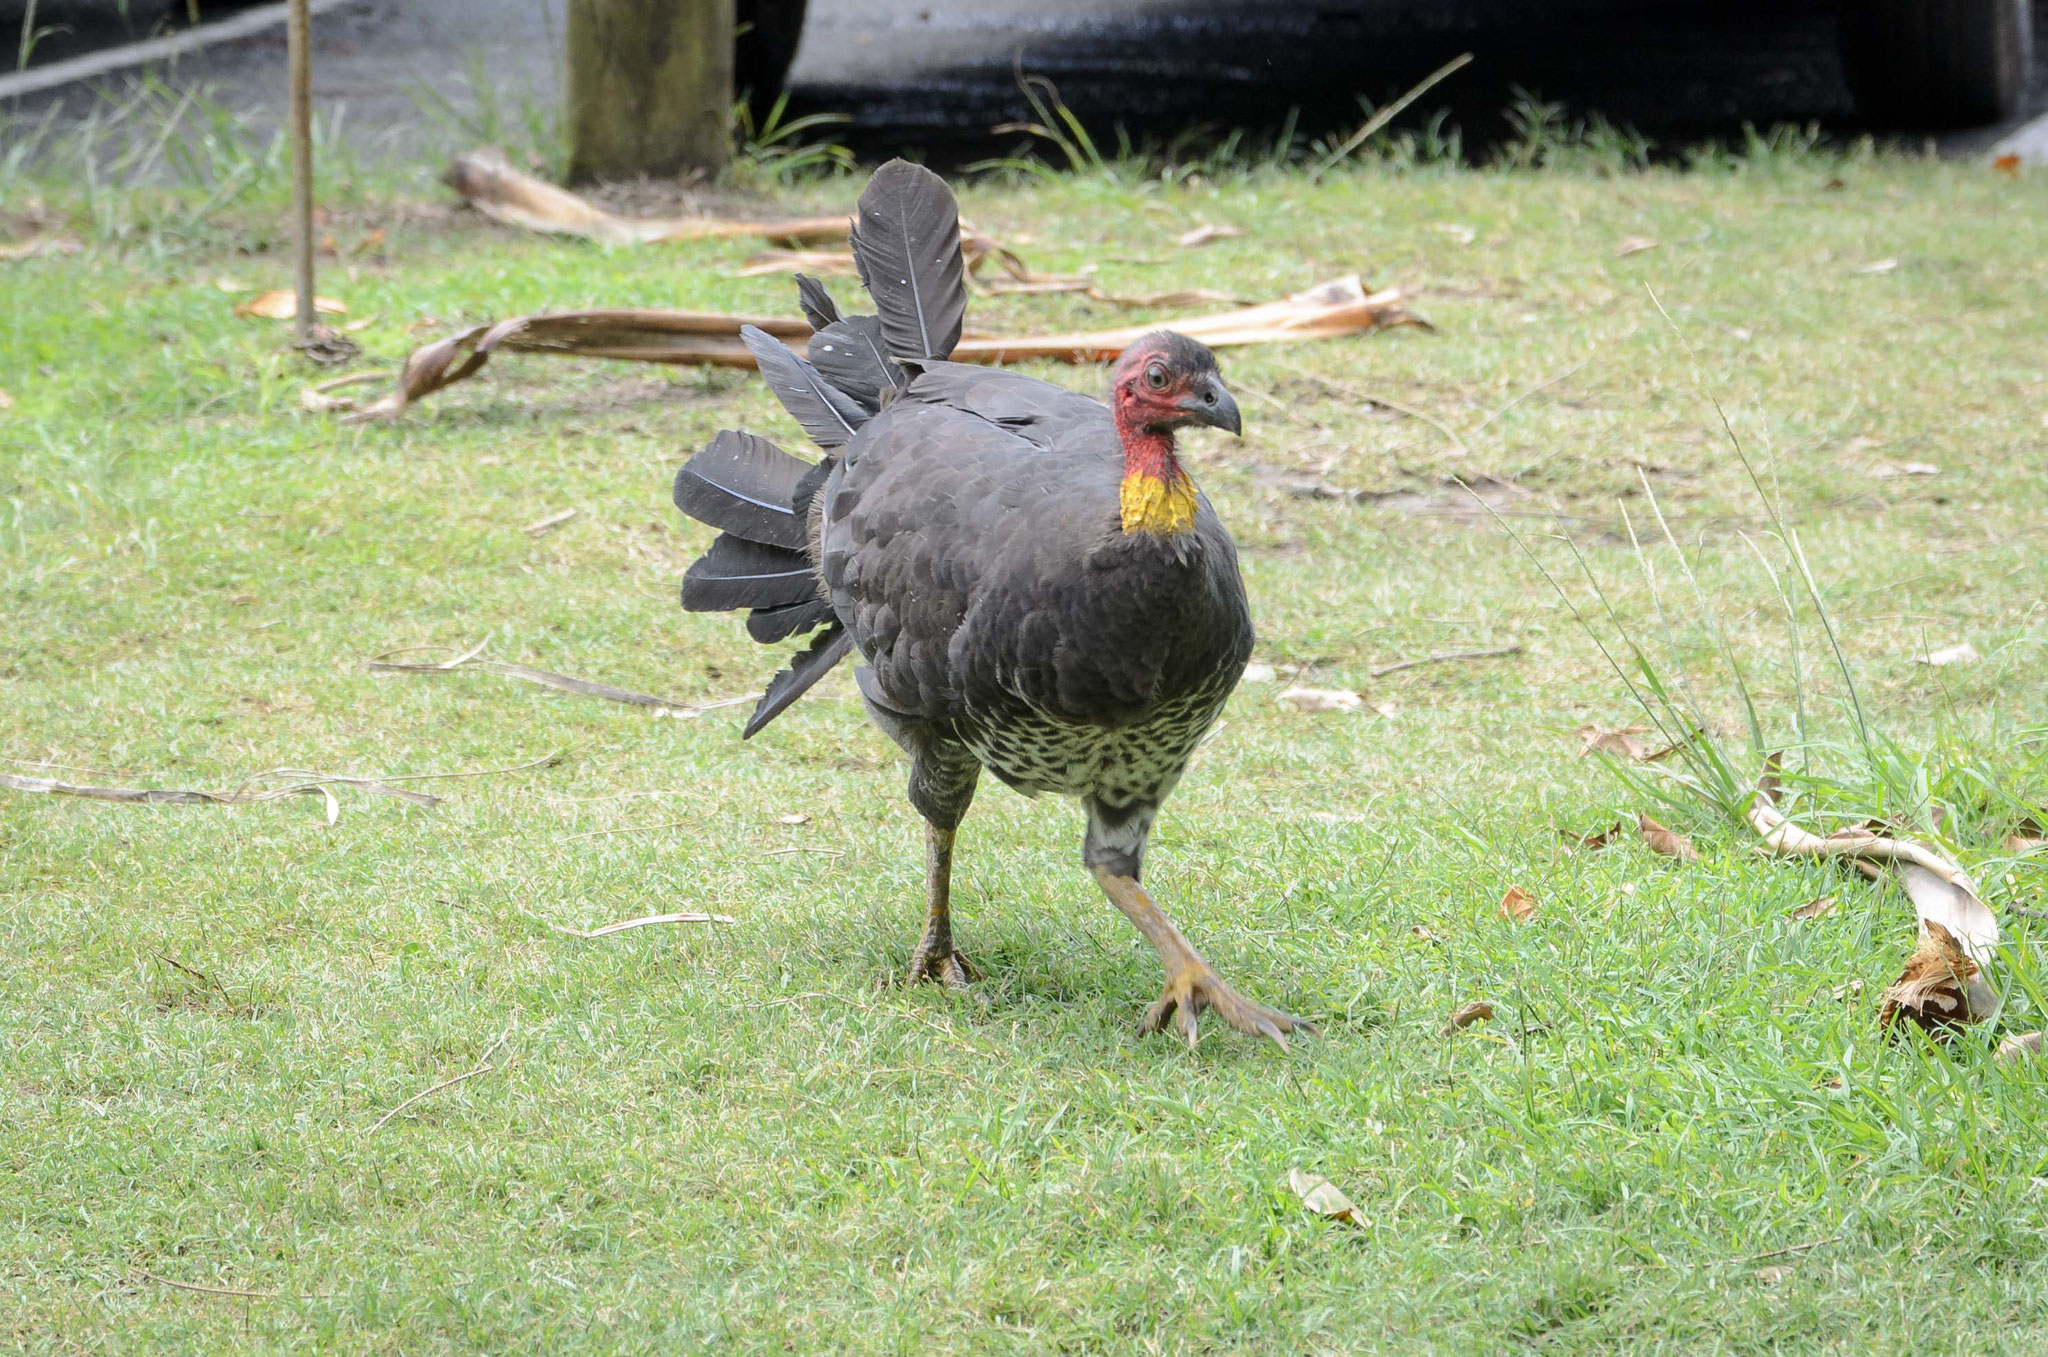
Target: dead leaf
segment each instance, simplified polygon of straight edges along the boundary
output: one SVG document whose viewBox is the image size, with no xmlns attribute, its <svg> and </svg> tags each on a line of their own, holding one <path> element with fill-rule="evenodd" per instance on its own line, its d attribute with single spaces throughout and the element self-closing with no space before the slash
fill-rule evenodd
<svg viewBox="0 0 2048 1357">
<path fill-rule="evenodd" d="M 1243 237 L 1246 233 L 1242 227 L 1204 223 L 1178 237 L 1177 244 L 1182 248 L 1198 248 L 1222 239 Z"/>
<path fill-rule="evenodd" d="M 806 341 L 813 331 L 805 319 L 652 310 L 612 310 L 521 315 L 490 326 L 479 325 L 415 350 L 404 365 L 398 389 L 351 418 L 394 418 L 412 402 L 477 373 L 497 351 L 677 364 L 753 368 L 756 363 L 738 335 L 743 326 L 753 325 L 786 342 Z M 1163 324 L 1214 349 L 1257 343 L 1307 341 L 1402 325 L 1430 326 L 1408 309 L 1398 288 L 1368 294 L 1358 275 L 1348 275 L 1275 302 L 1247 308 L 1182 317 Z M 970 336 L 961 340 L 950 357 L 955 361 L 1005 365 L 1043 359 L 1075 363 L 1111 361 L 1142 336 L 1163 327 L 1158 323 L 1094 331 L 1027 337 Z"/>
<path fill-rule="evenodd" d="M 380 227 L 372 230 L 362 237 L 353 248 L 351 253 L 358 254 L 373 253 L 382 249 L 386 239 L 385 229 Z"/>
<path fill-rule="evenodd" d="M 1289 1171 L 1289 1185 L 1307 1209 L 1317 1214 L 1361 1228 L 1366 1224 L 1351 1199 L 1327 1179 L 1296 1168 Z"/>
<path fill-rule="evenodd" d="M 1931 652 L 1925 655 L 1913 657 L 1915 663 L 1938 667 L 1973 664 L 1981 660 L 1981 655 L 1970 642 L 1961 642 Z"/>
<path fill-rule="evenodd" d="M 1371 704 L 1371 710 L 1383 719 L 1391 720 L 1398 716 L 1399 709 L 1397 704 L 1389 700 L 1382 700 Z"/>
<path fill-rule="evenodd" d="M 1901 974 L 1884 993 L 1878 1019 L 1880 1027 L 1893 1031 L 1902 1020 L 1913 1022 L 1938 1040 L 1946 1040 L 1964 1026 L 1987 1019 L 1995 1007 L 1995 1000 L 1987 1008 L 1988 987 L 1981 981 L 1978 967 L 1943 924 L 1924 918 L 1919 941 Z"/>
<path fill-rule="evenodd" d="M 250 285 L 238 279 L 228 276 L 221 276 L 212 279 L 212 286 L 217 290 L 225 294 L 233 295 L 248 292 Z"/>
<path fill-rule="evenodd" d="M 1452 240 L 1459 245 L 1470 246 L 1476 238 L 1476 233 L 1472 227 L 1460 223 L 1448 222 L 1432 223 L 1432 229 Z"/>
<path fill-rule="evenodd" d="M 1436 934 L 1424 926 L 1416 925 L 1411 928 L 1412 935 L 1425 942 L 1434 942 L 1439 940 Z"/>
<path fill-rule="evenodd" d="M 1670 829 L 1643 813 L 1639 813 L 1638 822 L 1639 834 L 1648 847 L 1656 854 L 1688 861 L 1700 860 L 1700 855 L 1689 838 Z"/>
<path fill-rule="evenodd" d="M 1574 732 L 1582 742 L 1581 757 L 1597 753 L 1638 761 L 1645 760 L 1648 748 L 1635 737 L 1649 732 L 1647 727 L 1632 727 L 1616 729 L 1604 729 L 1592 724 L 1586 724 L 1577 728 Z"/>
<path fill-rule="evenodd" d="M 531 536 L 539 536 L 573 519 L 581 511 L 572 507 L 553 513 L 525 526 L 523 532 Z"/>
<path fill-rule="evenodd" d="M 2044 1038 L 2048 1033 L 2038 1031 L 2009 1036 L 2002 1040 L 1996 1050 L 1994 1059 L 2002 1063 L 2009 1063 L 2042 1054 L 2044 1047 Z"/>
<path fill-rule="evenodd" d="M 1837 1002 L 1846 1002 L 1859 997 L 1865 988 L 1862 978 L 1855 978 L 1836 987 L 1830 992 L 1831 998 Z"/>
<path fill-rule="evenodd" d="M 2003 154 L 1994 158 L 1991 163 L 1992 167 L 1995 171 L 2008 177 L 2018 178 L 2021 167 L 2021 158 L 2016 154 Z"/>
<path fill-rule="evenodd" d="M 1608 846 L 1623 829 L 1623 823 L 1618 821 L 1605 830 L 1583 834 L 1575 834 L 1560 828 L 1555 831 L 1568 847 L 1590 851 L 1599 851 Z"/>
<path fill-rule="evenodd" d="M 1500 902 L 1499 909 L 1501 914 L 1519 924 L 1529 923 L 1538 911 L 1538 901 L 1534 896 L 1517 885 L 1510 885 Z"/>
<path fill-rule="evenodd" d="M 262 293 L 239 304 L 234 308 L 235 314 L 246 318 L 295 319 L 297 315 L 297 299 L 294 291 L 279 289 Z M 315 295 L 314 304 L 316 313 L 345 314 L 347 307 L 338 300 Z"/>
<path fill-rule="evenodd" d="M 737 274 L 742 278 L 790 273 L 803 273 L 813 276 L 854 276 L 858 270 L 850 251 L 784 249 L 761 250 L 744 260 Z"/>
<path fill-rule="evenodd" d="M 1896 258 L 1886 258 L 1859 267 L 1853 271 L 1860 275 L 1872 275 L 1889 273 L 1896 270 L 1901 262 Z"/>
<path fill-rule="evenodd" d="M 1268 663 L 1255 661 L 1247 664 L 1242 676 L 1242 681 L 1249 683 L 1262 683 L 1273 682 L 1277 677 L 1277 672 L 1274 666 Z"/>
<path fill-rule="evenodd" d="M 656 220 L 621 218 L 565 190 L 516 170 L 501 150 L 486 147 L 458 155 L 446 173 L 446 182 L 478 211 L 502 223 L 537 232 L 582 236 L 610 245 L 628 245 L 667 240 L 727 238 L 755 238 L 802 243 L 846 239 L 850 224 L 847 215 L 752 222 L 713 218 Z"/>
<path fill-rule="evenodd" d="M 1659 242 L 1650 238 L 1639 236 L 1631 236 L 1622 240 L 1616 250 L 1617 257 L 1625 257 L 1637 253 L 1658 248 Z"/>
<path fill-rule="evenodd" d="M 776 823 L 787 826 L 800 826 L 810 823 L 812 818 L 808 813 L 800 812 L 793 812 L 778 817 Z"/>
<path fill-rule="evenodd" d="M 1347 690 L 1325 689 L 1306 687 L 1292 687 L 1280 693 L 1276 700 L 1303 712 L 1344 711 L 1359 710 L 1364 704 L 1358 693 Z"/>
<path fill-rule="evenodd" d="M 1447 1036 L 1479 1022 L 1490 1020 L 1495 1015 L 1492 1005 L 1485 1001 L 1472 1001 L 1461 1006 L 1450 1015 L 1440 1030 L 1440 1035 Z"/>
<path fill-rule="evenodd" d="M 16 399 L 3 389 L 0 389 L 0 411 L 8 410 L 14 408 Z"/>
<path fill-rule="evenodd" d="M 2011 854 L 2016 855 L 2028 853 L 2048 846 L 2048 838 L 2025 835 L 2011 835 L 2004 840 L 2004 850 Z"/>
<path fill-rule="evenodd" d="M 343 325 L 343 331 L 350 334 L 359 333 L 375 324 L 382 317 L 372 316 L 349 322 Z"/>
<path fill-rule="evenodd" d="M 1824 917 L 1833 912 L 1836 907 L 1838 896 L 1830 894 L 1812 900 L 1790 911 L 1789 917 L 1797 921 L 1808 921 Z"/>
<path fill-rule="evenodd" d="M 1934 464 L 1916 461 L 1896 464 L 1880 464 L 1870 469 L 1869 474 L 1873 479 L 1885 480 L 1906 477 L 1931 477 L 1939 475 L 1941 471 L 1940 467 Z"/>
</svg>

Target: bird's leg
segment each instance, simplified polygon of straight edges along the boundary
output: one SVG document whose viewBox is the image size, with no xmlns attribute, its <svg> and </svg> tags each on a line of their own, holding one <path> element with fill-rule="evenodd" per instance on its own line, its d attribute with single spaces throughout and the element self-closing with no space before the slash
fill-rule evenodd
<svg viewBox="0 0 2048 1357">
<path fill-rule="evenodd" d="M 908 976 L 909 984 L 932 980 L 951 988 L 964 988 L 975 976 L 973 969 L 954 947 L 950 922 L 950 876 L 955 832 L 928 823 L 926 828 L 927 848 L 927 897 L 928 917 L 924 934 L 913 955 Z"/>
<path fill-rule="evenodd" d="M 1160 998 L 1149 1008 L 1139 1023 L 1140 1036 L 1161 1030 L 1171 1022 L 1192 1049 L 1198 1039 L 1197 1018 L 1204 1009 L 1212 1009 L 1238 1031 L 1267 1037 L 1286 1050 L 1288 1032 L 1317 1033 L 1312 1023 L 1246 999 L 1224 982 L 1187 939 L 1183 936 L 1133 876 L 1116 872 L 1111 866 L 1099 864 L 1090 868 L 1105 894 L 1153 945 L 1166 969 L 1167 982 Z"/>
</svg>

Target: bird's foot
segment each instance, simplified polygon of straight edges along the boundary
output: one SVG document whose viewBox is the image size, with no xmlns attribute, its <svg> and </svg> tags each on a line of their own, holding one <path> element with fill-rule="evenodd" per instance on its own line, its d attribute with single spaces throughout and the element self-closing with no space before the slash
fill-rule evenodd
<svg viewBox="0 0 2048 1357">
<path fill-rule="evenodd" d="M 1234 1028 L 1249 1035 L 1265 1036 L 1285 1050 L 1289 1048 L 1286 1034 L 1296 1032 L 1317 1036 L 1317 1029 L 1305 1020 L 1243 998 L 1205 964 L 1194 961 L 1171 975 L 1161 997 L 1148 1009 L 1138 1025 L 1141 1037 L 1172 1025 L 1193 1049 L 1198 1039 L 1197 1018 L 1205 1010 L 1213 1010 Z"/>
<path fill-rule="evenodd" d="M 949 989 L 964 989 L 979 975 L 963 954 L 953 947 L 949 939 L 941 942 L 927 936 L 914 952 L 906 979 L 907 984 L 931 982 L 940 984 Z"/>
</svg>

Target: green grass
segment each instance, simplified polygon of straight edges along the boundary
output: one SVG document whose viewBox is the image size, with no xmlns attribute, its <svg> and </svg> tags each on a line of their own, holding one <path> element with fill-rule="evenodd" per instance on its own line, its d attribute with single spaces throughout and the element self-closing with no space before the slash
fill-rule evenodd
<svg viewBox="0 0 2048 1357">
<path fill-rule="evenodd" d="M 552 766 L 443 782 L 433 811 L 347 791 L 332 829 L 313 798 L 246 806 L 122 806 L 0 792 L 0 1342 L 30 1350 L 1346 1352 L 1373 1348 L 2031 1353 L 2048 1341 L 2042 1080 L 1971 1040 L 1948 1052 L 1876 1040 L 1874 1000 L 1911 946 L 1912 914 L 1897 890 L 1759 857 L 1730 825 L 1671 815 L 1705 860 L 1564 852 L 1556 835 L 1642 808 L 1569 734 L 1634 715 L 1603 659 L 1511 541 L 1441 478 L 1512 477 L 1511 520 L 1563 577 L 1568 529 L 1633 632 L 1666 646 L 1621 514 L 1645 524 L 1644 465 L 1780 740 L 1801 697 L 1837 735 L 1839 687 L 1813 649 L 1796 675 L 1779 600 L 1746 541 L 1770 529 L 1646 283 L 1658 289 L 1801 533 L 1869 709 L 2001 907 L 2039 899 L 2042 869 L 2003 858 L 1999 838 L 2043 793 L 2048 181 L 1904 160 L 1760 155 L 1698 175 L 1338 171 L 1319 189 L 1271 172 L 1144 188 L 1097 175 L 965 194 L 965 213 L 1052 271 L 1098 262 L 1112 292 L 1204 286 L 1275 295 L 1351 269 L 1411 288 L 1439 329 L 1223 355 L 1249 424 L 1244 441 L 1197 440 L 1193 469 L 1240 540 L 1264 658 L 1392 705 L 1393 716 L 1293 713 L 1247 685 L 1160 822 L 1147 882 L 1231 981 L 1326 1028 L 1288 1056 L 1212 1025 L 1197 1052 L 1130 1036 L 1158 965 L 1080 871 L 1078 812 L 988 786 L 962 834 L 955 919 L 985 979 L 966 997 L 893 987 L 920 924 L 921 837 L 897 760 L 840 675 L 746 746 L 735 709 L 678 721 L 478 675 L 377 678 L 360 661 L 390 647 L 437 642 L 698 702 L 755 691 L 778 663 L 728 619 L 681 614 L 676 580 L 706 536 L 668 507 L 673 468 L 721 426 L 795 433 L 751 377 L 506 359 L 391 426 L 345 426 L 297 409 L 306 372 L 279 324 L 236 319 L 213 279 L 286 286 L 276 217 L 191 221 L 172 201 L 94 190 L 83 253 L 0 266 L 0 751 L 7 771 L 113 783 L 222 788 L 278 765 L 375 776 L 500 769 L 564 750 Z M 636 304 L 793 311 L 787 279 L 735 279 L 745 243 L 605 251 L 501 232 L 361 186 L 337 191 L 328 229 L 344 248 L 381 226 L 383 252 L 325 265 L 379 363 L 455 326 L 535 308 Z M 2006 1031 L 2041 1026 L 2035 922 L 2008 913 Z M 985 328 L 1120 322 L 1078 299 L 977 302 Z M 1261 466 L 1413 497 L 1444 512 L 1290 497 Z M 1330 1176 L 1360 1204 L 1363 1229 L 1310 1217 L 1284 1185 L 1292 1167 Z M 738 920 L 580 941 L 548 929 L 691 908 Z M 1576 364 L 1451 450 L 1438 431 L 1343 393 L 1380 393 L 1466 429 Z M 1516 659 L 1367 675 L 1397 657 L 1519 643 Z M 1697 672 L 1711 654 L 1695 608 L 1667 589 L 1676 651 Z M 470 1067 L 503 1036 L 495 1068 L 371 1128 L 407 1098 Z M 1936 671 L 1909 657 L 1966 638 L 1984 662 Z M 1249 231 L 1197 252 L 1171 242 L 1203 219 Z M 1497 1018 L 1444 1039 L 1445 1014 L 1482 997 Z M 1526 927 L 1496 913 L 1510 882 L 1543 902 Z M 835 179 L 783 205 L 843 207 L 857 186 Z M 1803 926 L 1787 910 L 1831 890 L 1844 908 Z M 178 1291 L 143 1276 L 267 1293 L 245 1300 Z M 1936 478 L 1872 479 L 1873 464 L 1937 463 Z M 568 506 L 580 515 L 538 539 L 521 527 Z"/>
</svg>

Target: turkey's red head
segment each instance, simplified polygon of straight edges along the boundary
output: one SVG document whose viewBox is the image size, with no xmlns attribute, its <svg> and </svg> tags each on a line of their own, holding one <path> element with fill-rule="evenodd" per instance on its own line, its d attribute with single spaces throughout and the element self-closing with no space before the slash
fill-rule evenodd
<svg viewBox="0 0 2048 1357">
<path fill-rule="evenodd" d="M 1202 424 L 1241 433 L 1241 416 L 1235 402 L 1223 385 L 1211 350 L 1184 335 L 1163 331 L 1144 336 L 1122 353 L 1111 376 L 1111 408 L 1124 451 L 1125 471 L 1120 493 L 1120 521 L 1124 531 L 1172 538 L 1192 529 L 1199 503 L 1196 490 L 1175 456 L 1174 429 Z"/>
<path fill-rule="evenodd" d="M 1223 385 L 1213 353 L 1201 343 L 1172 331 L 1159 331 L 1140 338 L 1120 355 L 1112 375 L 1112 405 L 1121 431 L 1134 432 L 1142 430 L 1165 431 L 1191 425 L 1208 425 L 1241 434 L 1241 416 L 1235 401 Z"/>
</svg>

